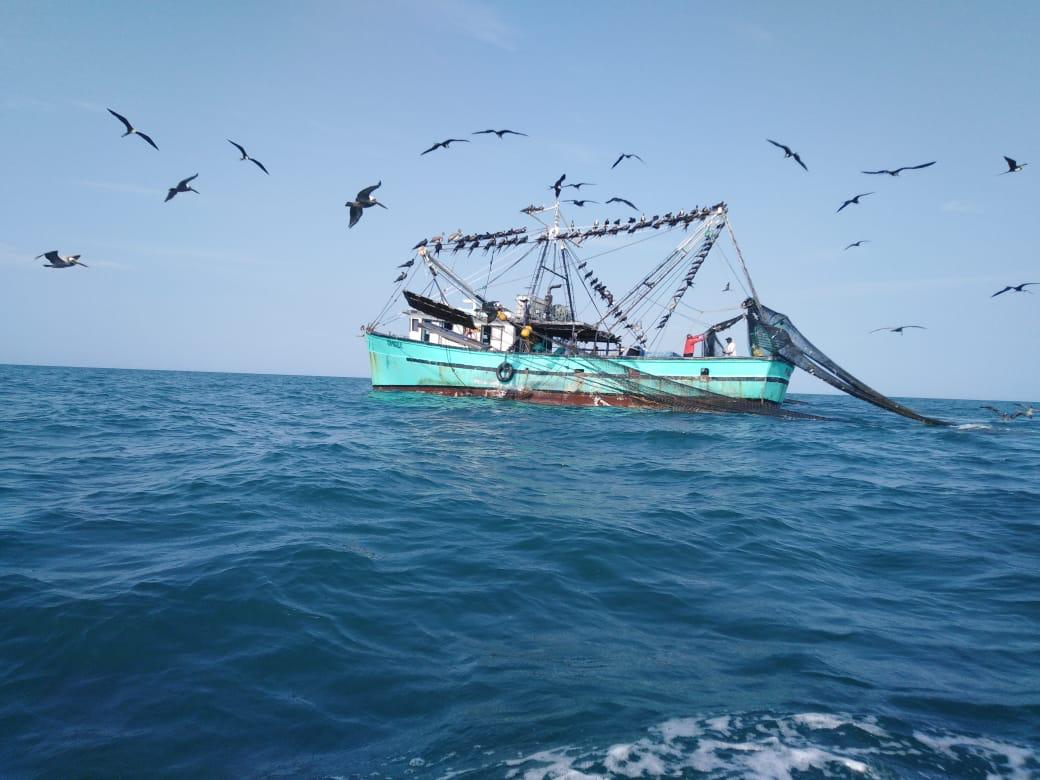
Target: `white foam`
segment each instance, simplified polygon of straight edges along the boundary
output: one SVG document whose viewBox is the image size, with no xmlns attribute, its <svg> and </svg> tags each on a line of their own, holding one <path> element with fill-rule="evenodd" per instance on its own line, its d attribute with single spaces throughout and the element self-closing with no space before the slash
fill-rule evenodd
<svg viewBox="0 0 1040 780">
<path fill-rule="evenodd" d="M 641 777 L 645 774 L 651 777 L 657 777 L 666 774 L 665 764 L 652 745 L 648 743 L 640 745 L 616 745 L 608 749 L 604 763 L 607 770 L 615 774 L 633 778 Z"/>
<path fill-rule="evenodd" d="M 921 743 L 952 758 L 959 758 L 953 748 L 958 747 L 984 760 L 991 765 L 1000 765 L 1002 759 L 1006 760 L 1008 773 L 1004 773 L 1002 767 L 994 766 L 994 768 L 1001 770 L 1001 774 L 987 773 L 987 779 L 1007 777 L 1011 780 L 1029 780 L 1035 776 L 1027 766 L 1027 762 L 1037 763 L 1037 754 L 1032 750 L 986 738 L 958 736 L 934 736 L 915 731 L 913 736 Z"/>
<path fill-rule="evenodd" d="M 839 716 L 827 713 L 804 713 L 794 715 L 791 719 L 795 722 L 811 729 L 824 730 L 836 730 L 844 726 L 851 726 L 878 737 L 887 737 L 888 733 L 876 725 L 876 721 L 870 718 L 862 720 Z"/>
</svg>

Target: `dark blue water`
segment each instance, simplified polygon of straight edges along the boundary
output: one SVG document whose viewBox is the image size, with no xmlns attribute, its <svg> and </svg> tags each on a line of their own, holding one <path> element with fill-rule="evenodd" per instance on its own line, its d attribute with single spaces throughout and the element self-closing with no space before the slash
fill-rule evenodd
<svg viewBox="0 0 1040 780">
<path fill-rule="evenodd" d="M 712 777 L 1040 777 L 1040 419 L 946 429 L 924 427 L 845 398 L 809 397 L 806 409 L 843 419 L 825 422 L 602 409 L 556 409 L 516 403 L 371 393 L 366 380 L 16 367 L 0 367 L 0 776 L 251 776 L 467 778 Z M 975 402 L 920 401 L 920 411 L 965 422 L 991 422 Z"/>
</svg>

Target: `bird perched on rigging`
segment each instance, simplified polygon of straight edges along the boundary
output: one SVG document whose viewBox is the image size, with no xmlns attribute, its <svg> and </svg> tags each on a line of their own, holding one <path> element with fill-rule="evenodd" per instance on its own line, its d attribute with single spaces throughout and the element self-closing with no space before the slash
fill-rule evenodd
<svg viewBox="0 0 1040 780">
<path fill-rule="evenodd" d="M 476 131 L 471 134 L 496 134 L 500 140 L 506 134 L 512 134 L 520 136 L 527 136 L 526 133 L 504 129 L 500 130 L 488 129 L 489 130 Z"/>
<path fill-rule="evenodd" d="M 849 249 L 854 247 L 858 247 L 865 243 L 869 243 L 869 240 L 859 240 L 850 244 L 845 246 L 843 251 L 847 251 Z"/>
<path fill-rule="evenodd" d="M 722 292 L 726 292 L 730 291 L 730 284 L 731 283 L 727 282 L 722 290 Z"/>
<path fill-rule="evenodd" d="M 562 190 L 562 185 L 566 178 L 566 174 L 564 173 L 555 181 L 551 188 L 554 192 L 558 201 Z"/>
<path fill-rule="evenodd" d="M 862 171 L 863 174 L 872 175 L 886 174 L 895 177 L 899 175 L 901 171 L 910 170 L 917 170 L 929 167 L 937 163 L 933 161 L 928 163 L 912 166 L 904 166 L 893 170 L 889 169 L 883 169 L 872 171 Z"/>
<path fill-rule="evenodd" d="M 563 188 L 573 188 L 580 191 L 581 186 L 595 186 L 595 183 L 583 182 L 577 182 L 579 183 L 569 184 L 563 185 Z"/>
<path fill-rule="evenodd" d="M 169 188 L 168 193 L 164 201 L 167 202 L 174 198 L 178 194 L 190 191 L 198 194 L 200 193 L 188 184 L 200 175 L 197 173 L 192 176 L 180 181 L 174 188 Z"/>
<path fill-rule="evenodd" d="M 408 268 L 412 266 L 415 262 L 415 258 L 411 258 L 406 262 L 398 265 L 397 268 Z"/>
<path fill-rule="evenodd" d="M 460 142 L 470 142 L 466 139 L 458 139 L 450 138 L 443 141 L 435 143 L 429 148 L 422 152 L 421 151 L 420 157 L 439 148 L 443 148 L 447 149 L 451 143 Z"/>
<path fill-rule="evenodd" d="M 404 280 L 407 276 L 407 272 L 402 271 L 394 281 L 394 283 L 398 283 Z"/>
<path fill-rule="evenodd" d="M 381 186 L 381 179 L 377 184 L 363 189 L 357 193 L 355 200 L 346 202 L 344 206 L 350 209 L 350 218 L 348 228 L 352 228 L 360 220 L 364 209 L 377 205 L 385 209 L 389 208 L 372 196 L 372 192 Z"/>
<path fill-rule="evenodd" d="M 1009 291 L 1032 293 L 1032 291 L 1022 289 L 1027 286 L 1035 285 L 1040 283 L 1024 283 L 1014 286 L 1008 286 L 990 296 L 991 298 L 1000 295 Z"/>
<path fill-rule="evenodd" d="M 1029 163 L 1022 163 L 1020 164 L 1010 157 L 1004 156 L 1004 158 L 1008 165 L 1009 170 L 1002 172 L 1004 174 L 1016 172 L 1020 172 Z"/>
<path fill-rule="evenodd" d="M 151 137 L 133 127 L 131 123 L 123 116 L 108 108 L 108 112 L 114 116 L 125 126 L 126 130 L 122 137 L 134 134 L 141 138 L 158 151 L 158 147 Z"/>
<path fill-rule="evenodd" d="M 792 158 L 807 172 L 808 170 L 798 153 L 794 152 L 790 147 L 770 139 L 765 139 L 771 144 L 781 149 L 785 152 L 785 158 Z"/>
<path fill-rule="evenodd" d="M 598 204 L 598 202 L 593 200 L 583 199 L 579 200 L 573 199 L 563 201 L 567 203 L 572 203 L 579 207 L 583 207 L 587 203 L 594 203 Z"/>
<path fill-rule="evenodd" d="M 837 210 L 836 214 L 841 211 L 849 205 L 854 204 L 859 205 L 859 199 L 866 196 L 875 193 L 871 192 L 859 194 L 850 199 L 846 200 Z"/>
<path fill-rule="evenodd" d="M 875 333 L 881 331 L 888 331 L 902 335 L 905 328 L 928 329 L 923 326 L 915 325 L 903 325 L 896 327 L 884 327 L 872 330 L 871 333 Z"/>
<path fill-rule="evenodd" d="M 617 167 L 624 159 L 633 158 L 637 159 L 645 165 L 645 162 L 639 155 L 635 154 L 622 153 L 617 159 L 611 167 L 612 170 Z"/>
<path fill-rule="evenodd" d="M 626 204 L 634 210 L 640 210 L 632 202 L 626 199 L 618 197 L 612 197 L 605 202 L 608 204 L 616 202 Z"/>
<path fill-rule="evenodd" d="M 251 161 L 265 173 L 269 175 L 269 173 L 265 166 L 259 161 L 249 156 L 243 146 L 229 139 L 226 140 L 238 149 L 242 156 L 240 161 Z"/>
<path fill-rule="evenodd" d="M 84 267 L 90 267 L 85 264 L 78 261 L 81 255 L 60 256 L 57 250 L 53 250 L 37 256 L 33 259 L 38 259 L 42 257 L 47 259 L 48 263 L 42 266 L 46 268 L 58 269 L 67 268 L 77 265 Z"/>
</svg>

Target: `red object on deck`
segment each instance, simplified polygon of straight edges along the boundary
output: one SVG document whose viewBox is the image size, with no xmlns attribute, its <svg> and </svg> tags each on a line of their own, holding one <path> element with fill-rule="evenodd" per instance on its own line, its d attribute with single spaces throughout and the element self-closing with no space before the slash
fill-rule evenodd
<svg viewBox="0 0 1040 780">
<path fill-rule="evenodd" d="M 695 335 L 687 334 L 683 352 L 683 357 L 694 357 L 694 350 L 696 345 L 704 340 L 704 336 L 701 334 Z"/>
</svg>

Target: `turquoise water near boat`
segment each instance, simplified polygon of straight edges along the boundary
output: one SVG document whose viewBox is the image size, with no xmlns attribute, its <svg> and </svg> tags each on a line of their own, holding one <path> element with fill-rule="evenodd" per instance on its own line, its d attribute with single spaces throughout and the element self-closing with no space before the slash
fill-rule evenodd
<svg viewBox="0 0 1040 780">
<path fill-rule="evenodd" d="M 501 353 L 426 343 L 374 333 L 366 335 L 373 385 L 377 387 L 455 392 L 471 391 L 483 394 L 510 394 L 550 403 L 581 403 L 593 405 L 616 405 L 624 402 L 626 386 L 634 381 L 626 376 L 626 369 L 634 369 L 645 375 L 664 378 L 661 383 L 642 376 L 635 382 L 640 389 L 650 393 L 682 393 L 684 384 L 694 392 L 702 390 L 731 398 L 782 403 L 793 367 L 782 360 L 761 358 L 618 358 L 607 360 L 588 357 L 527 353 Z M 510 369 L 500 376 L 496 370 L 505 362 Z"/>
<path fill-rule="evenodd" d="M 841 396 L 797 396 L 829 421 L 541 405 L 372 391 L 368 380 L 0 366 L 0 777 L 100 777 L 154 775 L 205 777 L 537 778 L 1036 778 L 1040 772 L 1040 419 L 998 423 L 975 401 L 912 400 L 909 405 L 964 427 L 926 427 Z"/>
</svg>

